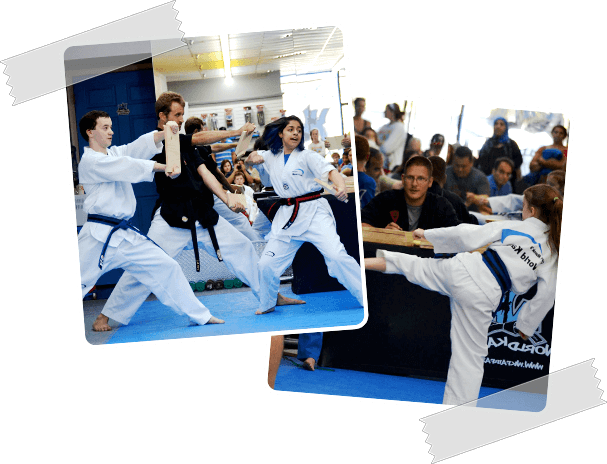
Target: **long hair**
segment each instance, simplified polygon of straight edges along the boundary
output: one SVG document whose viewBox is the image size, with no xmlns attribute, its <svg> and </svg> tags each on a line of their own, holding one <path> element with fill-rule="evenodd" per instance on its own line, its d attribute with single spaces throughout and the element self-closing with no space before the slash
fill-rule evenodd
<svg viewBox="0 0 607 464">
<path fill-rule="evenodd" d="M 280 118 L 266 125 L 261 139 L 267 144 L 271 152 L 276 155 L 283 149 L 283 141 L 280 135 L 289 123 L 291 121 L 295 121 L 300 124 L 302 135 L 299 145 L 297 146 L 297 150 L 304 151 L 304 126 L 302 122 L 298 117 L 293 115 Z"/>
<path fill-rule="evenodd" d="M 545 184 L 539 184 L 526 189 L 523 194 L 528 206 L 537 209 L 539 213 L 538 219 L 545 223 L 549 226 L 548 235 L 548 244 L 553 252 L 559 253 L 562 217 L 563 201 L 561 194 L 555 188 Z"/>
</svg>

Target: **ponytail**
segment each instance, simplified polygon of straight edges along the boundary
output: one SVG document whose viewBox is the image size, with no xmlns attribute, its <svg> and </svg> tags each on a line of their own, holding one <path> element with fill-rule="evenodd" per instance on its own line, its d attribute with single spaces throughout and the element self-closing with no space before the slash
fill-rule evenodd
<svg viewBox="0 0 607 464">
<path fill-rule="evenodd" d="M 553 253 L 559 254 L 562 217 L 563 201 L 562 195 L 553 187 L 543 184 L 539 184 L 526 189 L 523 194 L 526 201 L 529 207 L 534 207 L 539 213 L 538 218 L 549 226 L 548 235 L 548 243 Z"/>
</svg>

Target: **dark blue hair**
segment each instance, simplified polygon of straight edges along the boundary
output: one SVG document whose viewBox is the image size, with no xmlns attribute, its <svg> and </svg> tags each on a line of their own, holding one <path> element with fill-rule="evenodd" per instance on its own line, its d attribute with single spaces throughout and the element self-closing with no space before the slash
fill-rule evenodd
<svg viewBox="0 0 607 464">
<path fill-rule="evenodd" d="M 292 115 L 290 116 L 280 118 L 266 125 L 264 132 L 261 139 L 267 144 L 271 152 L 276 155 L 283 149 L 283 141 L 279 134 L 282 133 L 290 121 L 296 121 L 301 125 L 302 135 L 299 145 L 297 146 L 297 150 L 304 151 L 304 126 L 302 122 L 298 117 Z"/>
</svg>

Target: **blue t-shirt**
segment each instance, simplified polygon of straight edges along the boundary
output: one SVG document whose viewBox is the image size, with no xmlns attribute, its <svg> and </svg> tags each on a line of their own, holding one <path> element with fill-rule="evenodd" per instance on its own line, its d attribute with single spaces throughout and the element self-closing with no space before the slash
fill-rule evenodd
<svg viewBox="0 0 607 464">
<path fill-rule="evenodd" d="M 358 171 L 358 183 L 360 195 L 360 205 L 361 209 L 365 207 L 371 200 L 375 196 L 376 184 L 375 180 L 363 172 Z"/>
</svg>

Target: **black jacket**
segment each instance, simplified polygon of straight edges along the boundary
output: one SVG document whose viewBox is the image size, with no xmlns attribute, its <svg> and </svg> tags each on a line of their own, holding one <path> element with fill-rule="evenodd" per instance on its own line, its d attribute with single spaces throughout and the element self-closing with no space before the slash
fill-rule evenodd
<svg viewBox="0 0 607 464">
<path fill-rule="evenodd" d="M 213 208 L 214 201 L 213 194 L 206 186 L 197 171 L 198 167 L 203 164 L 210 168 L 216 169 L 216 165 L 210 154 L 210 149 L 197 149 L 192 146 L 192 136 L 180 134 L 181 164 L 181 173 L 176 179 L 171 179 L 162 172 L 155 174 L 155 181 L 159 198 L 156 203 L 153 214 L 161 206 L 161 215 L 170 226 L 189 230 L 197 220 L 203 228 L 216 225 L 218 220 L 218 214 Z M 166 164 L 166 154 L 165 149 L 153 158 L 157 163 Z"/>
<path fill-rule="evenodd" d="M 400 226 L 404 231 L 409 231 L 408 211 L 403 190 L 388 190 L 376 196 L 362 209 L 361 216 L 361 222 L 369 224 L 377 228 L 385 228 L 389 223 L 394 222 Z M 455 226 L 460 223 L 453 207 L 447 200 L 432 193 L 428 192 L 426 196 L 418 223 L 418 228 L 427 229 Z M 392 217 L 398 214 L 398 218 L 395 222 Z"/>
<path fill-rule="evenodd" d="M 449 201 L 453 207 L 456 213 L 458 219 L 461 223 L 465 223 L 478 225 L 478 220 L 474 215 L 470 214 L 463 200 L 459 196 L 452 192 L 444 189 L 434 182 L 428 191 Z"/>
</svg>

